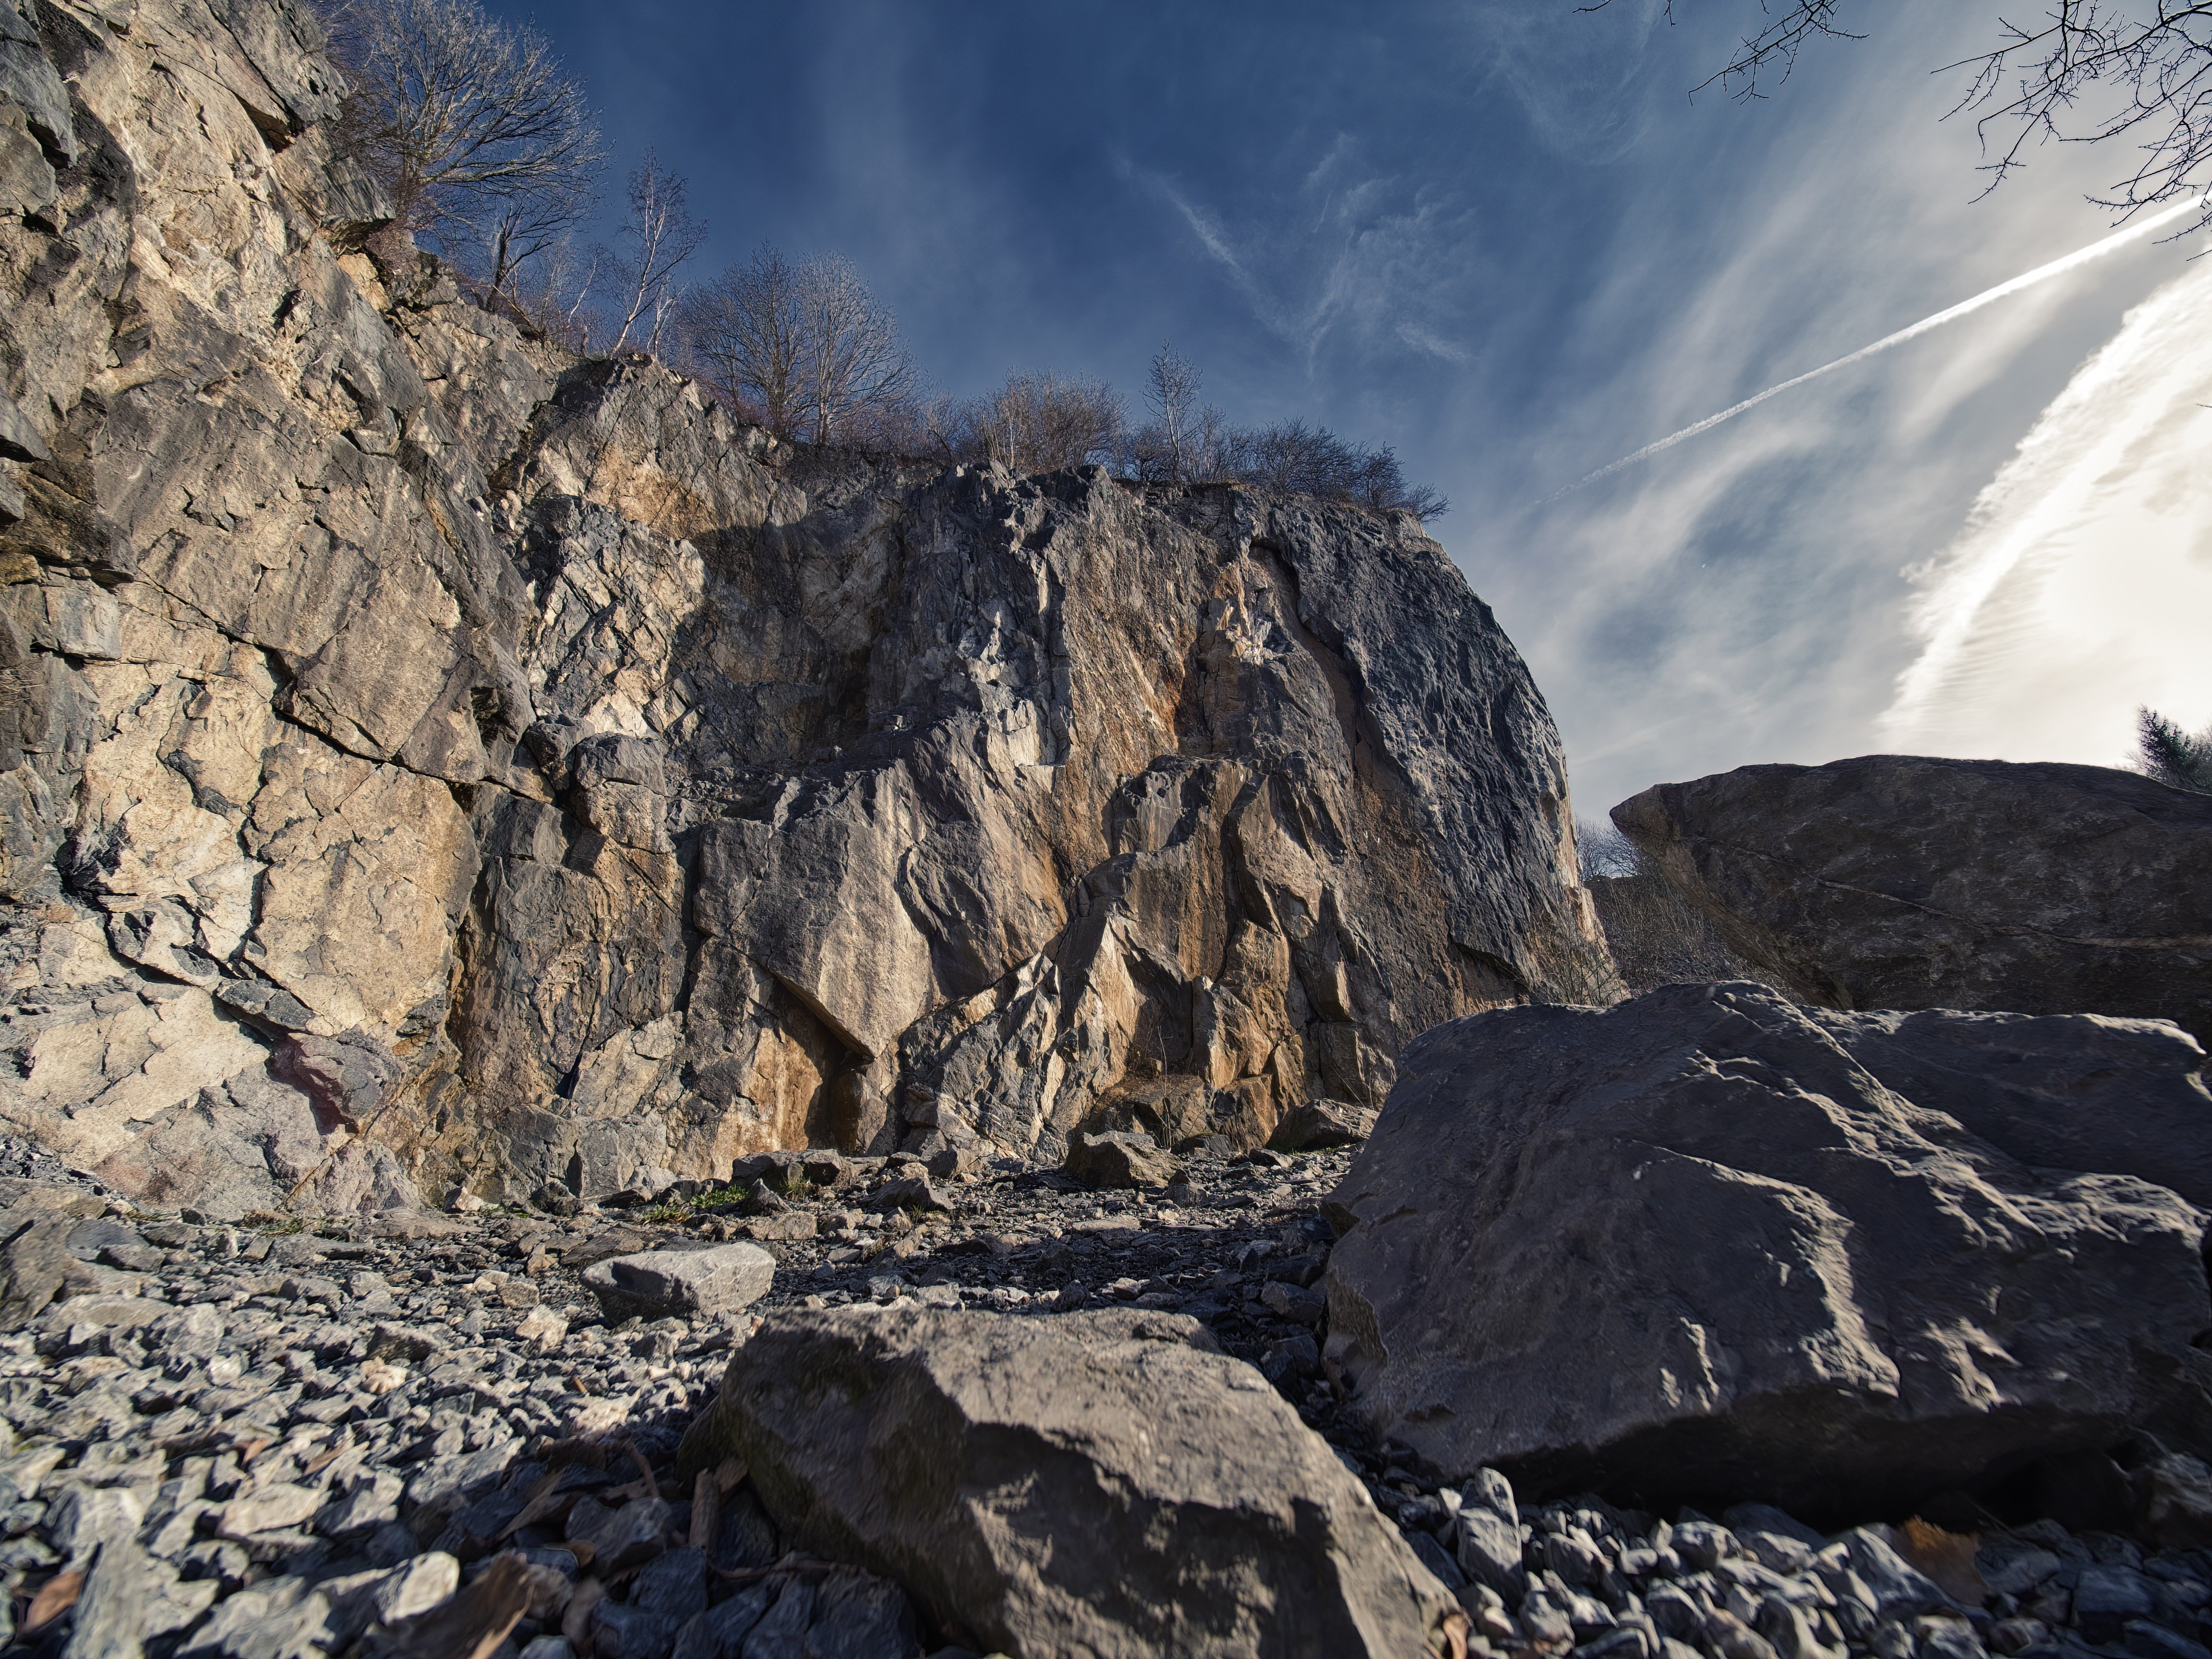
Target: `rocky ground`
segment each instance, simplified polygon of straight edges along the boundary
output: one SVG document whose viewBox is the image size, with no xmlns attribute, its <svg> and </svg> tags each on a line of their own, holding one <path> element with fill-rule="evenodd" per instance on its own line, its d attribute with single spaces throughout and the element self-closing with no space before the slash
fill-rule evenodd
<svg viewBox="0 0 2212 1659">
<path fill-rule="evenodd" d="M 1049 1171 L 951 1172 L 785 1153 L 753 1185 L 574 1215 L 398 1212 L 369 1222 L 227 1225 L 141 1213 L 95 1185 L 0 1151 L 0 1165 L 46 1179 L 9 1181 L 8 1312 L 19 1328 L 0 1340 L 0 1528 L 1 1614 L 23 1650 L 76 1658 L 142 1653 L 265 1659 L 333 1654 L 734 1656 L 954 1652 L 888 1580 L 789 1552 L 738 1468 L 726 1463 L 678 1489 L 678 1442 L 760 1317 L 781 1309 L 906 1301 L 1036 1314 L 1123 1304 L 1196 1316 L 1229 1352 L 1255 1362 L 1330 1443 L 1470 1615 L 1470 1650 L 1607 1659 L 1969 1659 L 1977 1652 L 2200 1659 L 2212 1559 L 2040 1523 L 1978 1542 L 1920 1526 L 1821 1537 L 1771 1509 L 1664 1521 L 1585 1499 L 1521 1513 L 1501 1476 L 1441 1491 L 1395 1462 L 1339 1409 L 1314 1341 L 1328 1231 L 1318 1211 L 1350 1154 L 1194 1158 L 1169 1192 L 1092 1192 Z M 583 1273 L 632 1255 L 692 1250 L 745 1236 L 776 1258 L 772 1288 L 748 1308 L 607 1320 Z"/>
<path fill-rule="evenodd" d="M 1191 1182 L 1166 1194 L 1092 1193 L 1052 1172 L 931 1174 L 824 1153 L 781 1155 L 750 1199 L 734 1188 L 573 1215 L 398 1212 L 372 1220 L 232 1225 L 142 1212 L 86 1179 L 0 1146 L 0 1166 L 44 1179 L 15 1186 L 9 1293 L 17 1315 L 42 1283 L 54 1297 L 0 1346 L 0 1414 L 8 1425 L 4 1613 L 21 1644 L 71 1656 L 145 1650 L 263 1659 L 344 1651 L 358 1639 L 430 1655 L 449 1631 L 410 1632 L 407 1620 L 435 1607 L 447 1621 L 483 1584 L 529 1604 L 500 1652 L 738 1653 L 711 1631 L 675 1647 L 687 1617 L 732 1590 L 783 1635 L 745 1638 L 744 1655 L 799 1654 L 810 1595 L 822 1618 L 854 1624 L 853 1652 L 921 1651 L 913 1612 L 882 1582 L 788 1566 L 773 1526 L 740 1484 L 710 1498 L 674 1490 L 678 1440 L 757 1317 L 779 1307 L 897 1302 L 1042 1312 L 1126 1303 L 1201 1316 L 1228 1349 L 1264 1366 L 1316 1424 L 1347 1434 L 1318 1370 L 1320 1196 L 1342 1175 L 1348 1152 L 1193 1160 Z M 747 1310 L 608 1322 L 580 1273 L 611 1258 L 757 1235 L 777 1261 L 772 1289 Z M 520 1589 L 489 1574 L 501 1553 L 518 1550 L 533 1574 Z M 477 1613 L 494 1626 L 508 1603 L 492 1598 Z"/>
</svg>

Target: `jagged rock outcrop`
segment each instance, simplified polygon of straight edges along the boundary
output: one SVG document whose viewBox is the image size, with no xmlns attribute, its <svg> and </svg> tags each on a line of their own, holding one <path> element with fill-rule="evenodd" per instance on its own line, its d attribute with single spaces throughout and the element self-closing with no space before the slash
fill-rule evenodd
<svg viewBox="0 0 2212 1659">
<path fill-rule="evenodd" d="M 1095 469 L 1035 478 L 793 453 L 644 361 L 570 362 L 463 301 L 449 273 L 376 237 L 376 191 L 326 141 L 339 90 L 312 21 L 284 0 L 7 0 L 0 306 L 0 824 L 4 1123 L 147 1200 L 250 1207 L 373 1207 L 459 1185 L 512 1199 L 556 1181 L 594 1196 L 660 1170 L 718 1176 L 739 1153 L 811 1142 L 862 1150 L 927 1141 L 1055 1160 L 1078 1127 L 1126 1124 L 1125 1095 L 1173 1102 L 1177 1129 L 1255 1145 L 1307 1097 L 1379 1101 L 1402 1042 L 1439 1019 L 1524 997 L 1605 1000 L 1616 985 L 1573 867 L 1564 765 L 1542 700 L 1488 611 L 1413 521 L 1236 489 L 1134 490 Z"/>
<path fill-rule="evenodd" d="M 2212 1043 L 2212 799 L 2129 772 L 2075 764 L 1869 755 L 1820 766 L 1761 765 L 1650 789 L 1614 808 L 1611 816 L 1673 890 L 1709 917 L 1729 946 L 1792 995 L 1833 1007 L 1869 1009 L 1960 1008 L 2170 1019 Z"/>
<path fill-rule="evenodd" d="M 1504 1008 L 1442 1026 L 1413 1044 L 1388 1105 L 1332 1201 L 1348 1230 L 1328 1261 L 1330 1349 L 1371 1427 L 1457 1480 L 1496 1463 L 1540 1493 L 1593 1486 L 1655 1504 L 1762 1498 L 1819 1518 L 1902 1512 L 1943 1489 L 2018 1474 L 2040 1458 L 2107 1448 L 2142 1427 L 2201 1453 L 2212 1430 L 2212 1367 L 2195 1345 L 2212 1325 L 2203 1250 L 2212 1164 L 2212 1109 L 2196 1043 L 2171 1025 L 2082 1016 L 1835 1013 L 1796 1006 L 1765 986 L 1672 985 L 1612 1008 Z"/>
</svg>

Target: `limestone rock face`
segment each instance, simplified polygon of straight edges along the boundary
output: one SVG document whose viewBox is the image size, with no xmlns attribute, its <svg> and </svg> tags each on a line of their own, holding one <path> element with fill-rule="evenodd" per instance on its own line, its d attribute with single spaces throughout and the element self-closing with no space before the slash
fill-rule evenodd
<svg viewBox="0 0 2212 1659">
<path fill-rule="evenodd" d="M 1329 1258 L 1330 1347 L 1372 1425 L 1458 1479 L 1494 1464 L 1539 1493 L 1595 1485 L 1665 1503 L 1754 1495 L 1813 1516 L 1907 1512 L 1929 1493 L 2003 1474 L 2030 1458 L 2111 1446 L 2133 1426 L 2202 1439 L 2207 1360 L 2192 1344 L 2212 1323 L 2202 1250 L 2212 1113 L 2195 1043 L 2171 1025 L 2079 1016 L 1840 1014 L 1799 1008 L 1764 986 L 1671 986 L 1607 1009 L 1504 1008 L 1443 1025 L 1408 1048 L 1397 1086 L 1332 1203 L 1349 1229 Z"/>
<path fill-rule="evenodd" d="M 2009 1010 L 2033 1013 L 2085 1012 L 2173 1020 L 2204 1042 L 2212 1042 L 2212 797 L 2173 789 L 2130 772 L 2077 765 L 1869 755 L 1818 767 L 1763 765 L 1648 790 L 1613 809 L 1613 817 L 1671 885 L 1708 915 L 1736 952 L 1797 997 L 1838 1008 Z"/>
<path fill-rule="evenodd" d="M 592 1198 L 659 1171 L 720 1179 L 738 1155 L 808 1144 L 1059 1158 L 1078 1128 L 1132 1123 L 1130 1097 L 1174 1106 L 1176 1132 L 1255 1146 L 1308 1097 L 1379 1102 L 1404 1042 L 1437 1020 L 1524 997 L 1606 1000 L 1617 988 L 1573 866 L 1565 774 L 1555 730 L 1519 657 L 1442 551 L 1410 521 L 1235 489 L 1138 490 L 1093 470 L 1033 478 L 792 452 L 648 362 L 565 360 L 468 303 L 442 267 L 365 235 L 388 211 L 325 133 L 340 91 L 312 20 L 283 0 L 143 0 L 132 9 L 25 0 L 0 87 L 0 179 L 16 198 L 0 222 L 0 1120 L 143 1200 L 250 1209 L 381 1207 L 456 1188 L 518 1200 L 555 1182 Z"/>
<path fill-rule="evenodd" d="M 720 1395 L 687 1437 L 678 1473 L 738 1455 L 778 1524 L 803 1547 L 876 1566 L 994 1651 L 1118 1656 L 1399 1656 L 1425 1653 L 1455 1604 L 1332 1452 L 1253 1368 L 1221 1354 L 1194 1319 L 1118 1311 L 1031 1317 L 907 1307 L 774 1315 L 732 1358 Z"/>
</svg>

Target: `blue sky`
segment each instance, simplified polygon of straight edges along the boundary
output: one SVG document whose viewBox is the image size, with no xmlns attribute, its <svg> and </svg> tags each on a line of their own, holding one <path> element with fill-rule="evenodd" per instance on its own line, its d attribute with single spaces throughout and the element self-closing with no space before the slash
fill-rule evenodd
<svg viewBox="0 0 2212 1659">
<path fill-rule="evenodd" d="M 1030 367 L 1104 375 L 1132 392 L 1164 337 L 1203 367 L 1206 397 L 1243 423 L 1301 416 L 1396 451 L 1455 505 L 1433 528 L 1528 655 L 1568 741 L 1579 811 L 1595 812 L 1649 783 L 1766 759 L 1815 762 L 1880 749 L 2117 762 L 2136 702 L 2212 720 L 2212 668 L 2185 621 L 2212 597 L 2212 550 L 2197 548 L 2200 404 L 2212 402 L 2212 261 L 2189 263 L 2198 243 L 2144 243 L 1761 409 L 1591 488 L 1546 503 L 1562 485 L 1681 426 L 2107 234 L 2112 217 L 2081 198 L 2125 164 L 2092 148 L 2057 149 L 1982 202 L 1972 125 L 1942 119 L 1959 84 L 1931 71 L 1985 40 L 1995 4 L 1859 4 L 1866 41 L 1818 43 L 1769 100 L 1686 95 L 1759 15 L 1755 0 L 1682 0 L 1675 25 L 1650 0 L 1578 15 L 1572 0 L 1412 0 L 1401 4 L 893 3 L 564 3 L 496 9 L 536 20 L 589 83 L 622 167 L 648 145 L 683 174 L 712 231 L 702 273 L 771 240 L 792 253 L 843 252 L 893 308 L 927 374 L 957 394 Z"/>
</svg>

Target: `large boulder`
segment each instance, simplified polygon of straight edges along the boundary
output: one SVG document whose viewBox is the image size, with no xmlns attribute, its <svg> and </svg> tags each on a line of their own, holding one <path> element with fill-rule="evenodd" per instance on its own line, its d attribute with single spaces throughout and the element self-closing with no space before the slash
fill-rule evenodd
<svg viewBox="0 0 2212 1659">
<path fill-rule="evenodd" d="M 1650 789 L 1613 809 L 1613 820 L 1671 884 L 1711 920 L 1731 948 L 1798 998 L 1838 1008 L 2008 1010 L 2039 1013 L 2079 1012 L 2173 1020 L 2203 1042 L 2212 1041 L 2212 797 L 2172 788 L 2130 772 L 2079 765 L 1869 755 L 1820 766 L 1760 765 Z"/>
<path fill-rule="evenodd" d="M 1251 1367 L 1221 1354 L 1194 1319 L 1124 1310 L 1042 1317 L 920 1310 L 905 1307 L 775 1313 L 732 1358 L 715 1406 L 686 1438 L 678 1474 L 738 1455 L 777 1523 L 802 1547 L 893 1576 L 974 1647 L 1026 1658 L 1076 1653 L 1119 1659 L 1156 1655 L 1401 1658 L 1425 1653 L 1455 1605 L 1333 1453 Z"/>
<path fill-rule="evenodd" d="M 1495 1464 L 1539 1495 L 1589 1486 L 1653 1503 L 1762 1498 L 1820 1518 L 1904 1512 L 1929 1492 L 1998 1478 L 2039 1458 L 2108 1445 L 2143 1425 L 2187 1443 L 2204 1433 L 2203 1357 L 2191 1344 L 2212 1327 L 2203 1255 L 2206 1215 L 2159 1178 L 2211 1199 L 2212 1114 L 2194 1044 L 2171 1027 L 2083 1016 L 1848 1015 L 1799 1008 L 1763 986 L 1669 986 L 1609 1010 L 1534 1005 L 1454 1021 L 1413 1044 L 1376 1129 L 1331 1202 L 1345 1235 L 1329 1258 L 1329 1349 L 1370 1425 L 1455 1478 Z"/>
</svg>

